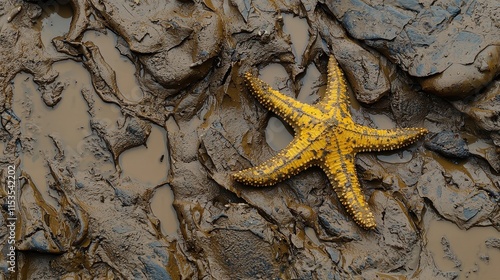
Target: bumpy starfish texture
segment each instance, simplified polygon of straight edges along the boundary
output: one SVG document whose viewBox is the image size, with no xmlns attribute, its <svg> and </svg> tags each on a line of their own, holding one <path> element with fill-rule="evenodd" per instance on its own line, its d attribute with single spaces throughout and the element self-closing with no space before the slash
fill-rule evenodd
<svg viewBox="0 0 500 280">
<path fill-rule="evenodd" d="M 314 105 L 304 104 L 275 90 L 259 79 L 254 77 L 249 73 L 245 73 L 245 81 L 251 92 L 263 106 L 277 114 L 292 126 L 295 132 L 295 136 L 288 146 L 270 159 L 257 166 L 233 173 L 233 177 L 236 181 L 255 186 L 268 186 L 288 178 L 313 165 L 318 166 L 326 173 L 328 178 L 341 202 L 357 224 L 366 229 L 372 229 L 376 227 L 376 223 L 362 192 L 355 170 L 355 156 L 357 152 L 392 150 L 397 149 L 415 142 L 418 138 L 426 134 L 428 130 L 421 128 L 405 128 L 382 130 L 372 128 L 356 124 L 352 119 L 349 109 L 349 100 L 343 75 L 332 54 L 328 64 L 328 79 L 327 90 L 324 98 Z"/>
</svg>

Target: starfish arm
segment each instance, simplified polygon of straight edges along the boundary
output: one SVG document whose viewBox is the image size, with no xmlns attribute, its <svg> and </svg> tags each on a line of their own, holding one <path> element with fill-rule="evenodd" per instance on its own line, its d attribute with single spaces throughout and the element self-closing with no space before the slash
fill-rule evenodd
<svg viewBox="0 0 500 280">
<path fill-rule="evenodd" d="M 327 87 L 325 97 L 317 104 L 318 108 L 322 108 L 325 113 L 333 113 L 339 118 L 350 118 L 349 103 L 350 105 L 349 97 L 347 91 L 346 82 L 343 73 L 338 65 L 337 61 L 332 54 L 329 59 L 328 66 Z"/>
<path fill-rule="evenodd" d="M 372 229 L 376 227 L 374 216 L 370 210 L 368 204 L 365 199 L 358 180 L 356 174 L 354 159 L 354 154 L 338 155 L 329 154 L 321 164 L 322 169 L 324 170 L 336 194 L 348 213 L 352 216 L 355 222 L 360 226 L 366 229 Z"/>
<path fill-rule="evenodd" d="M 306 122 L 310 119 L 306 116 L 317 116 L 321 114 L 321 111 L 314 107 L 308 104 L 302 103 L 290 97 L 285 95 L 274 89 L 266 83 L 259 79 L 254 77 L 248 72 L 245 75 L 245 81 L 250 90 L 250 91 L 265 108 L 275 113 L 295 128 L 299 127 L 299 124 Z"/>
<path fill-rule="evenodd" d="M 315 155 L 310 147 L 310 143 L 304 138 L 298 137 L 296 136 L 288 146 L 273 157 L 272 158 L 257 166 L 239 171 L 232 175 L 235 180 L 247 184 L 255 186 L 268 186 L 287 179 L 312 165 L 312 163 L 315 159 Z"/>
<path fill-rule="evenodd" d="M 401 148 L 417 141 L 421 137 L 428 133 L 427 129 L 421 128 L 408 128 L 386 129 L 377 129 L 356 125 L 359 137 L 354 144 L 355 148 L 355 152 L 376 151 L 392 150 Z"/>
</svg>

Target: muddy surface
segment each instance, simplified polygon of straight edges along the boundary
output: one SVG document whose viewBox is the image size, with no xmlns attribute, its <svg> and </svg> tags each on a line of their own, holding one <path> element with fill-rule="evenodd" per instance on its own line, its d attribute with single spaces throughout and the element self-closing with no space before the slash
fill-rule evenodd
<svg viewBox="0 0 500 280">
<path fill-rule="evenodd" d="M 500 180 L 500 60 L 500 7 L 497 1 L 259 1 L 143 1 L 51 0 L 47 1 L 1 1 L 0 6 L 0 132 L 2 196 L 1 259 L 2 279 L 494 279 L 500 272 Z M 358 123 L 379 128 L 426 127 L 431 133 L 418 143 L 397 151 L 359 154 L 356 159 L 358 175 L 378 226 L 376 231 L 361 230 L 347 215 L 321 170 L 312 168 L 272 187 L 254 188 L 233 182 L 230 173 L 262 162 L 287 145 L 293 137 L 293 129 L 250 97 L 241 78 L 249 70 L 282 92 L 306 103 L 314 103 L 325 94 L 327 57 L 333 52 L 349 81 L 353 119 Z M 9 165 L 16 165 L 16 272 L 9 272 L 7 172 Z"/>
</svg>

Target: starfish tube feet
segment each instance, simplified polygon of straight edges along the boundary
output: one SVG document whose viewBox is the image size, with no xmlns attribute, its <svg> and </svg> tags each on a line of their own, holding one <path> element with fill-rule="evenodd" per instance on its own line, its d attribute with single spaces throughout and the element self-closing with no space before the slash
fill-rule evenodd
<svg viewBox="0 0 500 280">
<path fill-rule="evenodd" d="M 337 117 L 346 117 L 350 118 L 349 107 L 350 103 L 348 94 L 346 84 L 343 73 L 339 67 L 337 62 L 332 55 L 329 60 L 328 66 L 328 70 L 327 89 L 325 96 L 321 99 L 317 105 L 325 114 L 332 113 L 337 114 Z"/>
<path fill-rule="evenodd" d="M 289 178 L 292 176 L 309 167 L 314 159 L 314 153 L 309 149 L 309 144 L 303 139 L 295 138 L 288 146 L 272 158 L 257 166 L 239 171 L 232 175 L 235 180 L 245 184 L 248 184 L 256 186 L 269 186 Z"/>
<path fill-rule="evenodd" d="M 369 209 L 368 205 L 363 196 L 359 183 L 350 182 L 344 185 L 336 187 L 334 189 L 341 202 L 345 208 L 347 212 L 351 215 L 356 223 L 365 229 L 369 230 L 375 228 L 376 224 L 375 219 L 373 213 Z"/>
<path fill-rule="evenodd" d="M 337 196 L 349 215 L 351 215 L 356 223 L 365 229 L 374 229 L 377 225 L 375 221 L 375 218 L 369 208 L 362 191 L 361 192 L 361 187 L 355 173 L 339 176 L 334 181 L 328 173 L 327 174 Z"/>
<path fill-rule="evenodd" d="M 251 73 L 247 72 L 245 75 L 245 82 L 251 94 L 267 109 L 273 112 L 282 118 L 287 122 L 291 124 L 294 128 L 298 128 L 300 123 L 302 122 L 303 116 L 312 113 L 320 114 L 320 111 L 311 105 L 300 102 L 275 90 L 263 81 L 257 78 L 253 77 Z"/>
<path fill-rule="evenodd" d="M 338 157 L 332 154 L 326 156 L 325 161 L 321 163 L 322 168 L 325 172 L 337 196 L 342 204 L 357 224 L 366 229 L 372 229 L 376 227 L 374 216 L 370 210 L 368 204 L 365 199 L 358 180 L 356 174 L 354 159 L 351 155 L 349 155 Z"/>
<path fill-rule="evenodd" d="M 365 127 L 357 125 L 362 132 L 357 142 L 356 152 L 377 151 L 395 150 L 413 143 L 417 141 L 421 137 L 428 133 L 428 130 L 423 128 L 402 128 L 382 130 Z"/>
</svg>

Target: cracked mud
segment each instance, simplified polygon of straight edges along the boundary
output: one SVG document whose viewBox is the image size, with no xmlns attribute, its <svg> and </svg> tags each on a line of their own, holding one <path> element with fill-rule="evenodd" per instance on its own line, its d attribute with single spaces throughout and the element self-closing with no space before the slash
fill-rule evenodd
<svg viewBox="0 0 500 280">
<path fill-rule="evenodd" d="M 6 261 L 8 227 L 0 226 L 2 276 L 7 279 L 376 279 L 485 279 L 498 275 L 500 256 L 500 80 L 500 5 L 495 1 L 398 1 L 300 1 L 226 0 L 126 1 L 68 0 L 28 1 L 14 0 L 0 2 L 0 149 L 0 179 L 5 183 L 8 164 L 16 164 L 18 172 L 16 241 L 17 255 L 16 273 L 8 273 Z M 340 203 L 324 173 L 314 167 L 271 187 L 259 188 L 242 185 L 231 180 L 232 173 L 272 157 L 290 142 L 293 131 L 248 94 L 243 82 L 243 74 L 250 70 L 279 91 L 306 103 L 314 103 L 325 94 L 328 55 L 334 54 L 348 80 L 352 106 L 351 111 L 355 123 L 385 129 L 397 127 L 424 127 L 431 132 L 423 140 L 397 151 L 358 154 L 355 165 L 365 194 L 377 222 L 377 231 L 366 231 L 355 224 Z M 6 224 L 6 189 L 2 187 L 2 225 Z"/>
</svg>

